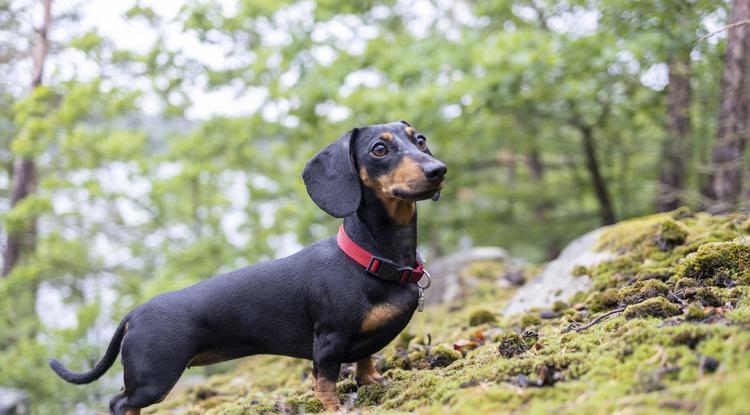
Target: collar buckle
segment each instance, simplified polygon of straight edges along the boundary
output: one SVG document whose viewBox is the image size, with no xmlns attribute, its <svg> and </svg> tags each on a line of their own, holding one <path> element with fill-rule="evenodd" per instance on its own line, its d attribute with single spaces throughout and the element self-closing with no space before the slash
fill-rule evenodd
<svg viewBox="0 0 750 415">
<path fill-rule="evenodd" d="M 401 284 L 406 284 L 410 282 L 418 282 L 424 274 L 424 265 L 418 260 L 418 266 L 415 268 L 407 266 L 402 267 L 395 263 L 387 259 L 375 256 L 372 256 L 366 269 L 368 273 L 381 279 L 397 282 Z"/>
</svg>

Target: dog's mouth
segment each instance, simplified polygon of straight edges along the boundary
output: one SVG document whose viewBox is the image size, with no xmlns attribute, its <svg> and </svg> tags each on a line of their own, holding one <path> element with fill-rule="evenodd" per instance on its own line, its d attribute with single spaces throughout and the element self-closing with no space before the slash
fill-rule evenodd
<svg viewBox="0 0 750 415">
<path fill-rule="evenodd" d="M 394 198 L 407 201 L 419 201 L 429 199 L 436 199 L 436 197 L 442 189 L 442 184 L 438 185 L 426 190 L 421 190 L 417 191 L 401 189 L 393 189 L 391 193 Z"/>
</svg>

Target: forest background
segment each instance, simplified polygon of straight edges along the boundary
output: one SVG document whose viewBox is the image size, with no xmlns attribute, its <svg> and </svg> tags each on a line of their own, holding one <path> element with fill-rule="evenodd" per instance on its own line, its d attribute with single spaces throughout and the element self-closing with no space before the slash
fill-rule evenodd
<svg viewBox="0 0 750 415">
<path fill-rule="evenodd" d="M 338 222 L 317 209 L 306 196 L 299 174 L 310 155 L 352 127 L 405 119 L 426 135 L 432 149 L 450 168 L 441 202 L 420 204 L 420 247 L 432 258 L 466 246 L 504 246 L 515 256 L 537 263 L 554 258 L 567 242 L 590 229 L 632 217 L 683 206 L 716 212 L 747 208 L 750 197 L 747 126 L 750 63 L 750 1 L 666 0 L 489 0 L 349 1 L 191 0 L 180 2 L 39 0 L 0 0 L 0 199 L 3 263 L 0 285 L 0 385 L 26 390 L 35 414 L 97 411 L 120 382 L 114 369 L 102 383 L 76 389 L 52 376 L 45 359 L 55 355 L 76 368 L 90 367 L 97 361 L 116 321 L 131 308 L 150 297 L 244 265 L 289 254 L 307 243 L 332 235 Z"/>
</svg>

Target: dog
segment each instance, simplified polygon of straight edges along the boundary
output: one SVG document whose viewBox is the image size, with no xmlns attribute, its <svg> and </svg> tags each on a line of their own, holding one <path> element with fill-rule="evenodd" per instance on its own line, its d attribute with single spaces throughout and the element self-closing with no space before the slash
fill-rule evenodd
<svg viewBox="0 0 750 415">
<path fill-rule="evenodd" d="M 284 355 L 313 361 L 314 393 L 328 411 L 336 411 L 341 404 L 336 392 L 336 383 L 342 363 L 356 362 L 355 380 L 361 385 L 385 382 L 374 367 L 371 356 L 389 344 L 405 327 L 423 300 L 423 264 L 417 255 L 417 200 L 438 199 L 448 167 L 430 153 L 426 137 L 405 121 L 352 129 L 324 148 L 305 164 L 302 176 L 309 196 L 326 213 L 344 220 L 337 236 L 315 242 L 289 257 L 260 263 L 210 278 L 187 288 L 159 295 L 133 309 L 120 322 L 102 359 L 87 373 L 73 373 L 57 360 L 50 358 L 49 365 L 64 380 L 76 384 L 90 383 L 103 376 L 121 351 L 124 374 L 124 389 L 111 399 L 109 407 L 112 415 L 136 415 L 143 408 L 162 401 L 173 387 L 185 369 L 257 354 Z"/>
</svg>

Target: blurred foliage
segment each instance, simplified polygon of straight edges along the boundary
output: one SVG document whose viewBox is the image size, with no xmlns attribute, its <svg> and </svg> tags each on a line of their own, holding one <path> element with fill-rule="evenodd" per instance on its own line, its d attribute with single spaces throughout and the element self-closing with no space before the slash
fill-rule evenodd
<svg viewBox="0 0 750 415">
<path fill-rule="evenodd" d="M 726 17 L 726 1 L 496 0 L 457 2 L 410 2 L 278 1 L 241 0 L 232 11 L 213 0 L 190 0 L 173 16 L 164 16 L 144 2 L 138 2 L 124 16 L 136 27 L 149 27 L 157 36 L 146 52 L 119 49 L 97 29 L 79 28 L 64 10 L 55 15 L 57 27 L 76 27 L 57 36 L 54 54 L 82 59 L 89 70 L 57 71 L 51 64 L 43 87 L 19 92 L 18 86 L 31 80 L 0 81 L 0 190 L 3 232 L 38 217 L 37 246 L 0 286 L 0 385 L 23 388 L 31 394 L 34 413 L 69 413 L 79 402 L 101 410 L 108 394 L 120 386 L 115 369 L 101 382 L 82 388 L 63 383 L 46 368 L 46 357 L 59 357 L 74 369 L 87 369 L 97 361 L 116 321 L 135 305 L 157 293 L 186 286 L 214 274 L 287 253 L 291 249 L 333 234 L 337 223 L 309 202 L 299 176 L 305 161 L 320 148 L 354 126 L 406 119 L 427 135 L 434 153 L 450 167 L 441 202 L 420 205 L 420 243 L 433 256 L 467 245 L 497 245 L 536 262 L 552 257 L 572 238 L 601 224 L 599 203 L 594 192 L 583 149 L 583 132 L 589 132 L 617 220 L 652 212 L 665 127 L 664 65 L 675 50 L 689 47 L 693 61 L 693 135 L 690 182 L 697 195 L 698 167 L 708 156 L 715 127 L 723 40 L 697 41 L 709 24 L 721 24 Z M 232 92 L 238 106 L 257 101 L 259 110 L 239 108 L 240 116 L 190 117 L 195 90 Z M 37 193 L 12 209 L 7 209 L 13 158 L 34 157 L 39 172 Z M 52 313 L 37 292 L 52 290 L 77 312 L 64 330 L 42 322 L 38 314 Z M 0 0 L 0 32 L 25 34 L 18 24 L 29 11 Z M 221 49 L 224 62 L 204 62 L 191 53 L 192 44 L 176 45 L 168 39 L 173 28 L 197 45 Z M 0 69 L 28 65 L 27 43 L 19 41 L 0 52 Z M 145 114 L 157 102 L 158 116 Z"/>
</svg>

